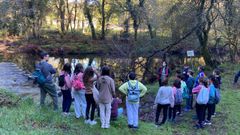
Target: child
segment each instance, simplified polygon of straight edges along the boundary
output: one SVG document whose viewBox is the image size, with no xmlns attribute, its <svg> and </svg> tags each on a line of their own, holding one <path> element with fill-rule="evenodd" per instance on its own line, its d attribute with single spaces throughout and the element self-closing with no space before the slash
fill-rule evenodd
<svg viewBox="0 0 240 135">
<path fill-rule="evenodd" d="M 100 75 L 97 72 L 97 71 L 90 66 L 89 67 L 88 66 L 84 72 L 83 76 L 83 80 L 86 91 L 85 96 L 87 104 L 86 111 L 85 120 L 85 124 L 96 125 L 97 123 L 94 119 L 96 106 L 97 106 L 93 96 L 92 86 L 93 88 L 93 82 L 97 80 Z M 90 108 L 91 110 L 90 118 L 89 119 Z M 98 77 L 94 77 L 94 74 L 98 75 L 96 76 Z"/>
<path fill-rule="evenodd" d="M 188 97 L 189 99 L 189 94 L 187 86 L 185 81 L 184 80 L 185 76 L 183 75 L 179 75 L 178 78 L 179 79 L 181 83 L 182 97 L 187 100 L 185 101 L 187 102 Z M 181 110 L 181 109 L 177 111 L 179 111 L 178 115 L 182 116 Z M 189 110 L 186 110 L 186 106 L 185 109 L 185 111 L 187 111 Z"/>
<path fill-rule="evenodd" d="M 85 87 L 83 83 L 83 72 L 84 72 L 82 64 L 78 63 L 75 67 L 74 73 L 72 77 L 73 92 L 74 102 L 74 108 L 76 116 L 77 120 L 78 119 L 82 116 L 85 118 L 86 110 L 86 104 L 85 91 Z"/>
<path fill-rule="evenodd" d="M 114 98 L 111 105 L 112 106 L 111 111 L 111 120 L 113 120 L 113 121 L 117 120 L 118 114 L 119 116 L 118 111 L 118 105 L 122 103 L 122 100 L 117 97 L 118 98 Z"/>
<path fill-rule="evenodd" d="M 147 91 L 147 89 L 142 83 L 137 80 L 136 79 L 136 74 L 134 72 L 130 72 L 128 76 L 129 79 L 130 80 L 119 87 L 119 90 L 127 96 L 126 99 L 127 116 L 128 118 L 128 126 L 129 128 L 138 129 L 138 111 L 139 107 L 140 97 L 144 96 Z"/>
<path fill-rule="evenodd" d="M 209 97 L 208 80 L 206 78 L 202 77 L 200 77 L 199 80 L 199 85 L 197 87 L 193 88 L 192 92 L 193 94 L 197 94 L 196 111 L 197 116 L 198 120 L 198 124 L 196 124 L 196 128 L 198 129 L 200 128 L 204 128 L 204 124 L 205 114 L 207 104 Z M 200 103 L 198 99 L 199 99 L 202 98 L 206 99 L 204 103 Z"/>
<path fill-rule="evenodd" d="M 110 128 L 110 124 L 111 110 L 111 105 L 113 97 L 115 97 L 115 84 L 114 80 L 110 77 L 110 68 L 107 66 L 103 66 L 101 71 L 101 75 L 98 80 L 97 83 L 97 88 L 99 91 L 99 105 L 100 111 L 101 125 L 102 123 L 101 128 Z"/>
<path fill-rule="evenodd" d="M 59 86 L 61 87 L 61 91 L 63 96 L 62 107 L 62 111 L 64 116 L 68 116 L 72 101 L 71 90 L 72 87 L 70 73 L 71 75 L 71 65 L 68 63 L 64 65 L 63 70 L 60 74 L 59 81 Z"/>
<path fill-rule="evenodd" d="M 192 105 L 193 107 L 193 96 L 192 91 L 194 84 L 195 80 L 193 76 L 194 72 L 191 70 L 189 70 L 188 73 L 189 78 L 188 79 L 186 83 L 187 85 L 187 87 L 189 91 L 189 98 L 187 100 L 187 109 L 190 109 L 188 110 L 193 109 Z"/>
<path fill-rule="evenodd" d="M 215 104 L 215 98 L 216 88 L 214 84 L 216 84 L 217 78 L 216 80 L 215 76 L 212 75 L 208 78 L 210 79 L 209 94 L 209 99 L 206 109 L 208 111 L 207 120 L 205 120 L 205 125 L 211 125 L 211 117 L 213 113 L 214 109 L 213 111 Z"/>
<path fill-rule="evenodd" d="M 182 74 L 184 75 L 184 81 L 187 82 L 189 75 L 188 76 L 189 66 L 185 65 L 183 68 Z"/>
<path fill-rule="evenodd" d="M 168 109 L 171 104 L 172 109 L 174 106 L 173 88 L 170 86 L 168 86 L 168 80 L 166 77 L 163 81 L 163 86 L 160 87 L 158 91 L 157 95 L 155 99 L 155 104 L 157 104 L 156 116 L 155 121 L 155 125 L 158 126 L 162 125 L 166 122 Z M 162 108 L 163 110 L 163 118 L 161 122 L 162 123 L 158 123 L 159 118 Z"/>
<path fill-rule="evenodd" d="M 197 87 L 199 85 L 199 81 L 198 81 L 200 77 L 205 77 L 204 68 L 201 66 L 199 66 L 198 69 L 199 72 L 196 78 L 194 87 Z"/>
<path fill-rule="evenodd" d="M 173 87 L 174 103 L 174 107 L 169 107 L 169 120 L 173 122 L 175 122 L 175 119 L 177 110 L 181 110 L 181 104 L 183 100 L 182 95 L 181 84 L 180 79 L 179 81 L 178 79 L 174 81 Z"/>
<path fill-rule="evenodd" d="M 238 71 L 235 75 L 233 85 L 236 85 L 240 76 L 240 71 Z"/>
<path fill-rule="evenodd" d="M 215 89 L 216 87 L 219 91 L 220 90 L 222 82 L 220 74 L 220 71 L 219 70 L 215 70 L 213 73 L 213 74 L 215 78 L 215 82 L 214 80 Z M 216 113 L 215 112 L 216 108 L 216 104 L 213 105 L 212 117 L 215 117 Z"/>
<path fill-rule="evenodd" d="M 221 76 L 220 75 L 220 71 L 218 70 L 214 70 L 213 73 L 214 77 L 218 80 L 215 81 L 218 81 L 219 86 L 216 87 L 220 89 L 220 87 L 221 83 L 222 84 Z"/>
</svg>

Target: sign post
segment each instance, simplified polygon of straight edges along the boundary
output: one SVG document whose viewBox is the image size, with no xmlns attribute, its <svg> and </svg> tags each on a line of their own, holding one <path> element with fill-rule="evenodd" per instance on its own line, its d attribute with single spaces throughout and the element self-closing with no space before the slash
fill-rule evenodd
<svg viewBox="0 0 240 135">
<path fill-rule="evenodd" d="M 193 69 L 193 60 L 192 59 L 195 55 L 194 50 L 190 50 L 188 51 L 187 52 L 187 57 L 190 57 L 191 61 L 191 69 Z"/>
</svg>

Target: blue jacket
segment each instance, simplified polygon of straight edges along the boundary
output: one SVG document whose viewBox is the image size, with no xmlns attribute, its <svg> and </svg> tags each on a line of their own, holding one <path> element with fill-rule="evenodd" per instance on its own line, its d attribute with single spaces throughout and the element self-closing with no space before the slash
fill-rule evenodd
<svg viewBox="0 0 240 135">
<path fill-rule="evenodd" d="M 199 82 L 198 81 L 200 77 L 204 77 L 205 75 L 203 71 L 201 71 L 196 78 L 194 87 L 198 86 L 199 84 Z"/>
<path fill-rule="evenodd" d="M 56 72 L 56 71 L 51 64 L 50 64 L 45 61 L 42 61 L 36 65 L 36 68 L 40 69 L 42 73 L 45 77 L 46 79 L 46 83 L 53 83 L 52 73 L 53 74 L 57 73 Z"/>
<path fill-rule="evenodd" d="M 192 90 L 194 86 L 195 80 L 193 77 L 189 77 L 186 83 L 189 91 L 189 94 L 192 94 Z"/>
</svg>

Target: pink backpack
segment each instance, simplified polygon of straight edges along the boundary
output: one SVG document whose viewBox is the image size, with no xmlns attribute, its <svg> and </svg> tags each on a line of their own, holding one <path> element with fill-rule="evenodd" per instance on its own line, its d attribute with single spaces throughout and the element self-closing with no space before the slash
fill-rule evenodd
<svg viewBox="0 0 240 135">
<path fill-rule="evenodd" d="M 73 80 L 72 85 L 75 90 L 81 90 L 85 88 L 84 84 L 82 80 L 83 73 L 79 73 L 78 75 L 74 75 L 74 76 Z"/>
</svg>

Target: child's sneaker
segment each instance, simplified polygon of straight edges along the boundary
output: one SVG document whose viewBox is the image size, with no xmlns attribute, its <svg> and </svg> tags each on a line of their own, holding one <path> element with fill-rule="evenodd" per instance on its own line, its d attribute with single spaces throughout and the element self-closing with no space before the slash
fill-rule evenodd
<svg viewBox="0 0 240 135">
<path fill-rule="evenodd" d="M 110 125 L 105 125 L 106 130 L 107 129 L 110 128 Z"/>
<path fill-rule="evenodd" d="M 102 127 L 104 130 L 105 126 L 106 125 L 101 125 L 101 129 Z"/>
<path fill-rule="evenodd" d="M 90 122 L 90 118 L 89 120 L 85 120 L 85 124 L 90 124 L 91 120 Z"/>
<path fill-rule="evenodd" d="M 128 128 L 133 128 L 133 125 L 128 125 Z"/>
<path fill-rule="evenodd" d="M 134 130 L 138 130 L 138 126 L 133 126 L 132 130 L 133 129 Z"/>
<path fill-rule="evenodd" d="M 204 123 L 204 125 L 210 125 L 213 124 L 209 121 L 207 119 Z"/>
<path fill-rule="evenodd" d="M 92 125 L 96 125 L 98 123 L 94 120 L 92 121 L 90 121 L 89 124 Z"/>
<path fill-rule="evenodd" d="M 194 127 L 194 128 L 199 129 L 203 129 L 205 127 L 202 125 L 196 124 Z"/>
</svg>

